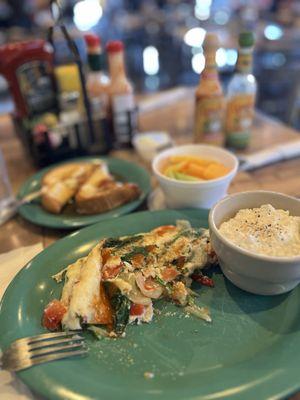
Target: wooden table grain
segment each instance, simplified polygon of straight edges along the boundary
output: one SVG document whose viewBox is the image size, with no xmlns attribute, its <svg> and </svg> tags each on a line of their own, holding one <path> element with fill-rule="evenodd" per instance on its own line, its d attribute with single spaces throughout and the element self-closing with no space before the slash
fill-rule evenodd
<svg viewBox="0 0 300 400">
<path fill-rule="evenodd" d="M 158 130 L 164 130 L 169 132 L 177 144 L 185 143 L 192 140 L 193 109 L 193 90 L 184 88 L 177 89 L 142 98 L 140 105 L 140 116 L 139 125 L 141 131 Z M 255 189 L 261 189 L 272 190 L 295 196 L 300 198 L 300 156 L 298 158 L 278 163 L 249 172 L 239 172 L 230 186 L 230 193 Z M 24 220 L 20 216 L 16 216 L 0 228 L 0 253 L 15 249 L 20 247 L 42 242 L 44 247 L 69 233 L 69 231 L 54 230 L 36 226 Z M 0 116 L 0 147 L 3 152 L 14 191 L 16 194 L 24 181 L 36 171 L 15 134 L 10 116 Z M 247 153 L 266 148 L 273 145 L 295 140 L 300 137 L 299 133 L 283 124 L 260 113 L 256 113 L 251 142 Z M 112 154 L 120 158 L 131 159 L 139 163 L 143 163 L 133 151 L 119 151 Z M 289 400 L 300 400 L 300 394 L 296 394 Z"/>
</svg>

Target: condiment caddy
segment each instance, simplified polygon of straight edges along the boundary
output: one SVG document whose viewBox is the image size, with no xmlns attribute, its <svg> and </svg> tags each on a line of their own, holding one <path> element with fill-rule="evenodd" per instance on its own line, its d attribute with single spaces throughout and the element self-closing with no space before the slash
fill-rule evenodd
<svg viewBox="0 0 300 400">
<path fill-rule="evenodd" d="M 88 67 L 84 67 L 77 47 L 63 24 L 61 14 L 54 13 L 54 24 L 49 31 L 48 41 L 38 39 L 0 46 L 0 71 L 8 81 L 15 105 L 15 110 L 12 116 L 18 134 L 36 165 L 42 166 L 68 158 L 84 155 L 107 154 L 112 148 L 122 148 L 131 146 L 132 137 L 137 130 L 137 111 L 133 88 L 126 75 L 124 60 L 124 47 L 121 41 L 109 41 L 107 45 L 110 78 L 104 71 L 101 39 L 93 34 L 85 35 L 88 59 Z M 54 28 L 60 29 L 74 58 L 73 62 L 67 65 L 55 65 Z"/>
</svg>

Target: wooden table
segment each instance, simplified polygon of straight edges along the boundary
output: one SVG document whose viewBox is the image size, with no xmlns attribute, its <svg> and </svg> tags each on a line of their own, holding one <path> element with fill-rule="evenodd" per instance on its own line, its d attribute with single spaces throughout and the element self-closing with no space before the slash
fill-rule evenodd
<svg viewBox="0 0 300 400">
<path fill-rule="evenodd" d="M 140 131 L 151 130 L 166 130 L 171 134 L 177 143 L 183 143 L 192 140 L 193 108 L 193 90 L 185 88 L 179 88 L 143 98 L 140 105 Z M 300 197 L 300 181 L 299 177 L 300 167 L 300 158 L 271 165 L 251 172 L 239 172 L 229 188 L 231 193 L 245 190 L 258 189 L 273 190 Z M 23 246 L 30 245 L 41 241 L 45 247 L 62 236 L 67 235 L 68 231 L 51 230 L 33 225 L 17 216 L 1 227 L 0 232 L 0 253 Z M 21 185 L 35 170 L 15 135 L 10 117 L 3 115 L 0 119 L 0 147 L 4 154 L 13 188 L 16 193 Z M 296 131 L 270 118 L 258 113 L 255 119 L 251 144 L 248 150 L 250 152 L 267 147 L 276 143 L 281 143 L 293 140 L 300 136 Z M 132 152 L 114 152 L 114 155 L 123 158 L 129 158 L 139 162 L 138 156 Z"/>
<path fill-rule="evenodd" d="M 191 89 L 180 88 L 143 99 L 141 106 L 140 125 L 141 131 L 150 130 L 167 130 L 178 144 L 190 141 L 193 121 L 193 93 Z M 300 167 L 300 158 L 282 162 L 250 172 L 239 172 L 229 188 L 231 193 L 245 190 L 260 189 L 273 190 L 300 197 L 300 181 L 299 177 Z M 69 233 L 69 231 L 52 230 L 32 225 L 17 216 L 1 227 L 0 232 L 0 253 L 39 242 L 43 243 L 44 247 L 61 237 Z M 22 184 L 35 170 L 14 133 L 13 127 L 9 116 L 1 116 L 0 121 L 0 147 L 4 154 L 13 188 L 16 193 Z M 298 132 L 258 112 L 255 119 L 251 144 L 248 150 L 249 153 L 275 144 L 294 140 L 300 137 Z M 129 158 L 141 163 L 136 153 L 123 151 L 114 153 L 114 155 L 125 159 Z M 289 400 L 300 400 L 300 395 L 298 394 Z"/>
</svg>

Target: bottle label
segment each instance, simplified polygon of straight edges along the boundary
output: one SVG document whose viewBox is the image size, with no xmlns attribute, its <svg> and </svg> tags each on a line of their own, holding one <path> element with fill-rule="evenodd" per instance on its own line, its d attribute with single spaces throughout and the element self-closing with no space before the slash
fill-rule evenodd
<svg viewBox="0 0 300 400">
<path fill-rule="evenodd" d="M 194 134 L 196 142 L 202 142 L 219 145 L 222 145 L 224 141 L 223 128 L 224 103 L 224 99 L 221 97 L 210 97 L 212 98 L 197 99 L 196 103 L 195 122 L 195 130 Z"/>
<path fill-rule="evenodd" d="M 113 124 L 115 137 L 117 144 L 123 145 L 130 144 L 132 135 L 137 131 L 137 118 L 136 107 L 134 98 L 133 94 L 129 93 L 131 94 L 117 95 L 113 96 L 112 102 L 113 120 Z"/>
<path fill-rule="evenodd" d="M 215 69 L 216 67 L 216 52 L 215 50 L 205 51 L 205 64 L 206 68 L 211 68 Z"/>
<path fill-rule="evenodd" d="M 247 49 L 249 50 L 240 50 L 239 52 L 237 64 L 237 69 L 239 72 L 246 73 L 251 73 L 252 69 L 252 49 Z"/>
<path fill-rule="evenodd" d="M 88 62 L 89 68 L 93 71 L 101 71 L 103 64 L 102 54 L 96 52 L 94 53 L 88 53 Z"/>
<path fill-rule="evenodd" d="M 201 79 L 208 80 L 218 80 L 218 74 L 216 70 L 217 69 L 211 68 L 205 68 L 202 73 L 202 75 Z"/>
<path fill-rule="evenodd" d="M 39 114 L 56 109 L 56 95 L 52 79 L 49 71 L 51 66 L 47 62 L 41 61 L 31 61 L 24 64 L 16 70 L 16 73 L 20 89 L 28 110 L 28 115 L 34 115 Z"/>
<path fill-rule="evenodd" d="M 227 104 L 226 123 L 226 128 L 227 138 L 228 144 L 237 147 L 244 147 L 248 144 L 250 137 L 250 130 L 253 122 L 254 114 L 255 96 L 252 94 L 241 94 L 235 96 L 229 100 Z"/>
</svg>

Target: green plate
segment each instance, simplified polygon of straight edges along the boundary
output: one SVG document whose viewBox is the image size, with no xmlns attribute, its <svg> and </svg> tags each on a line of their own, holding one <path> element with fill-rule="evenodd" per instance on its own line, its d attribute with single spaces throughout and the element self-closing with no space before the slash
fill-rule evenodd
<svg viewBox="0 0 300 400">
<path fill-rule="evenodd" d="M 116 176 L 122 181 L 135 183 L 140 187 L 142 194 L 138 199 L 119 207 L 105 213 L 83 216 L 74 214 L 51 214 L 42 208 L 39 200 L 24 205 L 19 208 L 19 214 L 26 219 L 35 224 L 47 227 L 61 229 L 74 229 L 93 224 L 111 218 L 126 214 L 137 208 L 144 200 L 150 191 L 151 187 L 149 174 L 145 169 L 134 163 L 116 158 L 108 157 L 82 157 L 66 161 L 66 163 L 77 161 L 84 161 L 89 162 L 95 160 L 103 159 L 106 162 L 111 173 Z M 41 186 L 41 180 L 44 174 L 53 168 L 57 167 L 60 164 L 56 164 L 42 170 L 28 179 L 19 191 L 18 197 L 21 198 L 32 192 L 39 190 Z"/>
<path fill-rule="evenodd" d="M 117 340 L 107 339 L 98 341 L 86 332 L 87 343 L 90 349 L 88 357 L 58 361 L 34 367 L 17 374 L 35 392 L 51 399 L 84 399 L 163 400 L 264 399 L 277 399 L 299 388 L 300 338 L 300 287 L 288 294 L 271 297 L 251 295 L 236 288 L 218 272 L 214 275 L 215 288 L 198 288 L 200 296 L 196 303 L 207 305 L 211 310 L 213 321 L 211 325 L 192 316 L 187 317 L 181 309 L 162 300 L 155 306 L 162 312 L 155 316 L 153 323 L 128 327 L 126 338 Z M 41 317 L 44 306 L 53 298 L 59 296 L 62 286 L 54 283 L 50 276 L 88 252 L 101 237 L 136 233 L 149 230 L 159 225 L 173 223 L 178 219 L 188 219 L 195 226 L 207 226 L 207 210 L 162 211 L 142 212 L 106 221 L 76 232 L 52 245 L 31 261 L 15 278 L 6 292 L 0 308 L 0 342 L 3 349 L 14 339 L 43 332 Z M 145 371 L 154 373 L 154 379 L 144 379 Z"/>
</svg>

